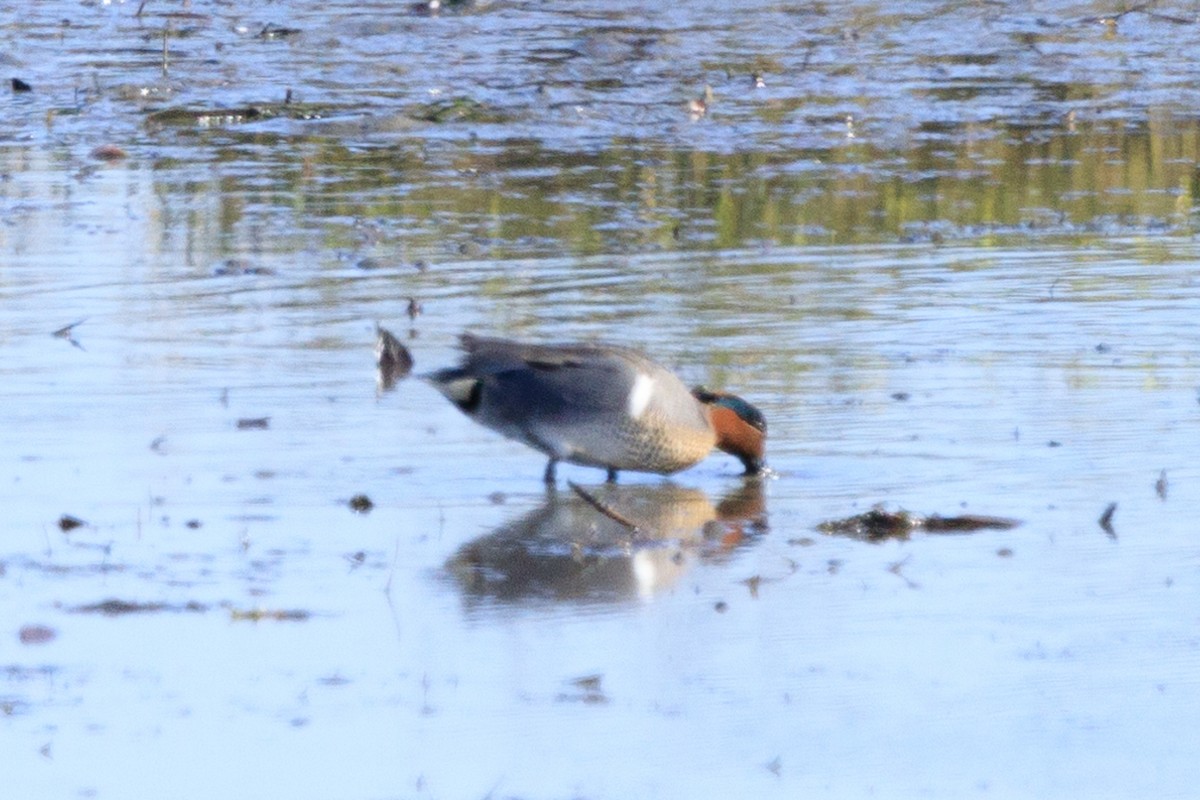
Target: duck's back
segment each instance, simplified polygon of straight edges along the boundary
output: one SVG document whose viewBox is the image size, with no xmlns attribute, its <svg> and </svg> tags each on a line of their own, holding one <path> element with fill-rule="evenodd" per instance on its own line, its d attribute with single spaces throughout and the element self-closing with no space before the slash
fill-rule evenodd
<svg viewBox="0 0 1200 800">
<path fill-rule="evenodd" d="M 716 439 L 704 409 L 675 375 L 634 350 L 620 347 L 584 345 L 534 345 L 498 339 L 464 336 L 465 357 L 462 371 L 479 379 L 480 393 L 474 414 L 480 422 L 561 460 L 616 469 L 670 473 L 694 464 L 710 452 Z"/>
</svg>

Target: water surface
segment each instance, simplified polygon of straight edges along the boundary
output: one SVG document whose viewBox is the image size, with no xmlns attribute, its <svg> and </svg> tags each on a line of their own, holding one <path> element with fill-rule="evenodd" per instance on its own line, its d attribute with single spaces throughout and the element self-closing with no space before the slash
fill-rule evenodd
<svg viewBox="0 0 1200 800">
<path fill-rule="evenodd" d="M 290 7 L 47 4 L 0 12 L 4 64 L 34 89 L 10 94 L 0 127 L 0 495 L 7 513 L 0 543 L 0 736 L 10 789 L 19 796 L 568 797 L 840 796 L 1188 796 L 1197 779 L 1200 573 L 1193 510 L 1199 507 L 1195 174 L 1199 153 L 1191 7 L 1158 6 L 1118 15 L 1094 2 L 1035 13 L 1022 4 L 911 4 L 903 14 L 872 4 L 715 6 L 483 3 L 426 16 L 380 3 Z M 555 494 L 541 486 L 542 457 L 470 423 L 420 380 L 378 389 L 371 350 L 378 321 L 408 344 L 421 371 L 450 364 L 463 329 L 539 339 L 598 339 L 640 345 L 691 382 L 737 390 L 768 416 L 770 478 L 750 483 L 720 454 L 672 479 L 631 475 L 606 488 L 598 471 L 567 466 Z M 865 542 L 818 528 L 878 505 L 921 515 L 990 514 L 1022 520 L 1016 529 Z M 634 537 L 569 491 L 568 477 L 654 533 Z M 364 515 L 348 507 L 362 493 L 374 504 Z M 703 115 L 688 104 L 713 90 Z"/>
</svg>

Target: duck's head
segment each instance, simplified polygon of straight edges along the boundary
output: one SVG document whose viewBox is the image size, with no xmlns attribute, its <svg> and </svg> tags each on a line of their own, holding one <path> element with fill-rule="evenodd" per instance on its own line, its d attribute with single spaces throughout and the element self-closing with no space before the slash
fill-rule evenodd
<svg viewBox="0 0 1200 800">
<path fill-rule="evenodd" d="M 764 416 L 755 406 L 733 394 L 710 391 L 703 387 L 696 387 L 692 393 L 697 400 L 709 407 L 719 449 L 738 458 L 744 466 L 746 475 L 758 474 L 765 466 L 765 444 L 767 433 L 767 424 Z"/>
</svg>

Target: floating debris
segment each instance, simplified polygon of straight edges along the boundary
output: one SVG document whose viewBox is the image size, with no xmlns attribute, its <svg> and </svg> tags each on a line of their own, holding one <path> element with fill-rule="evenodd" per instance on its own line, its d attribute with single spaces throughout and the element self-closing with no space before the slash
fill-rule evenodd
<svg viewBox="0 0 1200 800">
<path fill-rule="evenodd" d="M 590 691 L 600 691 L 602 682 L 602 674 L 594 674 L 572 679 L 570 683 L 582 689 Z"/>
<path fill-rule="evenodd" d="M 311 613 L 303 610 L 282 610 L 252 609 L 248 610 L 230 609 L 231 619 L 235 621 L 243 620 L 257 622 L 263 620 L 288 621 L 305 621 L 311 617 Z"/>
<path fill-rule="evenodd" d="M 96 147 L 90 152 L 90 156 L 95 159 L 112 162 L 123 160 L 128 157 L 127 151 L 115 144 L 108 143 Z"/>
<path fill-rule="evenodd" d="M 964 515 L 949 517 L 942 517 L 938 515 L 933 515 L 924 519 L 921 526 L 928 532 L 941 533 L 972 532 L 984 529 L 992 529 L 1005 530 L 1014 528 L 1021 524 L 1019 520 L 1007 518 L 983 515 Z"/>
<path fill-rule="evenodd" d="M 254 265 L 245 259 L 235 258 L 228 258 L 221 265 L 214 269 L 214 276 L 222 277 L 233 276 L 268 275 L 274 275 L 275 271 L 269 268 Z"/>
<path fill-rule="evenodd" d="M 63 514 L 59 519 L 57 523 L 58 527 L 64 532 L 68 532 L 77 528 L 87 525 L 85 521 L 69 514 Z"/>
<path fill-rule="evenodd" d="M 824 522 L 818 525 L 817 529 L 824 533 L 839 535 L 870 542 L 879 542 L 889 539 L 907 539 L 913 531 L 920 530 L 930 533 L 967 533 L 985 529 L 1005 530 L 1018 526 L 1021 522 L 1015 519 L 981 515 L 965 515 L 950 517 L 916 515 L 903 510 L 891 512 L 877 506 L 868 512 L 843 519 Z"/>
<path fill-rule="evenodd" d="M 283 27 L 268 23 L 260 31 L 255 37 L 267 40 L 293 38 L 302 34 L 302 30 L 294 28 Z"/>
<path fill-rule="evenodd" d="M 238 420 L 236 426 L 238 430 L 268 429 L 269 425 L 270 417 L 263 417 L 259 418 L 243 418 Z"/>
<path fill-rule="evenodd" d="M 54 629 L 47 626 L 34 624 L 22 626 L 19 631 L 19 641 L 23 644 L 44 644 L 52 641 L 56 638 L 57 633 Z"/>
<path fill-rule="evenodd" d="M 375 350 L 378 372 L 378 381 L 382 389 L 387 390 L 394 388 L 396 382 L 410 373 L 414 363 L 411 353 L 407 349 L 394 334 L 376 323 L 376 339 Z"/>
<path fill-rule="evenodd" d="M 1112 521 L 1118 504 L 1115 502 L 1111 502 L 1102 514 L 1098 521 L 1099 525 L 1111 539 L 1117 539 L 1117 535 L 1112 525 Z"/>
<path fill-rule="evenodd" d="M 572 702 L 580 702 L 591 705 L 604 704 L 610 700 L 602 690 L 602 674 L 592 674 L 573 679 L 567 682 L 577 691 L 560 693 L 556 699 L 561 702 L 565 701 Z"/>
<path fill-rule="evenodd" d="M 116 599 L 109 599 L 98 603 L 74 607 L 68 610 L 72 613 L 98 613 L 110 616 L 119 616 L 129 614 L 163 612 L 189 612 L 200 613 L 208 611 L 208 607 L 200 603 L 193 601 L 183 604 L 169 604 L 161 602 L 154 602 L 146 603 Z"/>
<path fill-rule="evenodd" d="M 21 93 L 26 92 L 30 92 L 34 89 L 29 83 L 17 77 L 13 77 L 11 80 L 11 87 L 13 92 Z"/>
<path fill-rule="evenodd" d="M 331 675 L 318 678 L 318 683 L 327 686 L 341 686 L 350 684 L 351 680 L 338 673 L 335 673 Z"/>
<path fill-rule="evenodd" d="M 52 332 L 52 336 L 66 340 L 75 347 L 82 350 L 85 349 L 79 341 L 74 337 L 73 330 L 78 326 L 85 322 L 87 318 L 83 318 L 60 328 Z"/>
<path fill-rule="evenodd" d="M 415 320 L 415 318 L 421 314 L 423 310 L 423 305 L 414 297 L 409 297 L 406 312 L 410 319 Z"/>
<path fill-rule="evenodd" d="M 1167 471 L 1163 468 L 1155 484 L 1155 490 L 1159 499 L 1165 501 L 1167 497 L 1168 489 Z"/>
<path fill-rule="evenodd" d="M 350 509 L 357 513 L 364 514 L 369 512 L 373 509 L 374 504 L 366 494 L 355 494 L 348 502 Z"/>
</svg>

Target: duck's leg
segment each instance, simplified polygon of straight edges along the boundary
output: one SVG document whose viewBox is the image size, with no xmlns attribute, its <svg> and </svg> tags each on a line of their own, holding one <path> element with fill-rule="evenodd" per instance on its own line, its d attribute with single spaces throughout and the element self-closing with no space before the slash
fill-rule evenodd
<svg viewBox="0 0 1200 800">
<path fill-rule="evenodd" d="M 618 472 L 616 468 L 610 467 L 607 470 L 607 475 L 606 482 L 614 485 L 617 481 Z"/>
<path fill-rule="evenodd" d="M 547 485 L 554 485 L 556 481 L 556 468 L 557 460 L 553 458 L 550 458 L 545 471 L 543 479 Z"/>
</svg>

